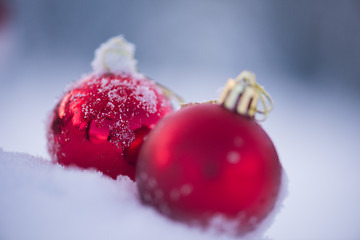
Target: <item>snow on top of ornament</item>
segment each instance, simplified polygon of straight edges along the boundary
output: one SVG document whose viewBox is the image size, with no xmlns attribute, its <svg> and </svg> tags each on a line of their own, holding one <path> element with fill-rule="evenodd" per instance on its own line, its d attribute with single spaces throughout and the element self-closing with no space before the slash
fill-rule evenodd
<svg viewBox="0 0 360 240">
<path fill-rule="evenodd" d="M 95 50 L 95 55 L 94 59 L 91 64 L 94 72 L 100 74 L 106 73 L 123 74 L 121 73 L 133 74 L 137 72 L 136 67 L 137 61 L 134 57 L 135 48 L 134 44 L 130 43 L 121 35 L 110 38 L 107 42 L 101 44 L 99 48 Z"/>
</svg>

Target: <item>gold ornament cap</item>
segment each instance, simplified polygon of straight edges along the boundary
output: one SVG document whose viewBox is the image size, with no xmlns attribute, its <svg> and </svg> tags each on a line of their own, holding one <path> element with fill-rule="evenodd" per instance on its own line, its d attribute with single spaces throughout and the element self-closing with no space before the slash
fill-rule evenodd
<svg viewBox="0 0 360 240">
<path fill-rule="evenodd" d="M 262 115 L 262 118 L 256 120 L 265 120 L 268 114 L 273 108 L 273 103 L 272 99 L 268 93 L 256 82 L 254 73 L 247 71 L 243 71 L 234 79 L 229 79 L 226 84 L 221 96 L 218 102 L 223 106 L 229 110 L 237 113 L 243 115 L 255 118 L 257 114 Z"/>
</svg>

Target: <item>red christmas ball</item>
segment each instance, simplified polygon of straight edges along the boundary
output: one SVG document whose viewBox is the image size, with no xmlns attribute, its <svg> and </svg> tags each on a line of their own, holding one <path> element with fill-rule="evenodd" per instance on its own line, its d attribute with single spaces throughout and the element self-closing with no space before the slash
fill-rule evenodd
<svg viewBox="0 0 360 240">
<path fill-rule="evenodd" d="M 150 134 L 140 153 L 136 174 L 137 185 L 142 201 L 155 207 L 162 213 L 173 219 L 193 223 L 210 224 L 214 216 L 220 215 L 235 223 L 236 233 L 241 234 L 253 230 L 269 213 L 273 209 L 278 195 L 281 182 L 282 169 L 277 153 L 271 140 L 259 124 L 252 118 L 232 112 L 218 104 L 200 104 L 186 107 L 165 117 Z"/>
<path fill-rule="evenodd" d="M 115 179 L 119 174 L 126 175 L 135 180 L 135 169 L 138 153 L 144 137 L 164 115 L 171 111 L 171 106 L 168 100 L 154 83 L 143 77 L 135 77 L 129 74 L 107 74 L 94 74 L 86 77 L 73 85 L 69 91 L 65 94 L 53 110 L 48 130 L 48 149 L 53 161 L 66 166 L 73 165 L 83 168 L 94 168 Z"/>
</svg>

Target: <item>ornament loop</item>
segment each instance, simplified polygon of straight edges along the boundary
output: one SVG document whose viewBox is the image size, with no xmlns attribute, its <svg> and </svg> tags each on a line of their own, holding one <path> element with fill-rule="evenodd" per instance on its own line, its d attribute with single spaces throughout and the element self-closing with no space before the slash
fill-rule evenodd
<svg viewBox="0 0 360 240">
<path fill-rule="evenodd" d="M 256 82 L 254 73 L 248 71 L 244 71 L 234 79 L 229 79 L 221 96 L 218 102 L 226 108 L 233 111 L 246 116 L 255 117 L 255 114 L 260 114 L 264 117 L 256 120 L 261 121 L 265 120 L 268 114 L 273 108 L 273 102 L 271 97 L 268 92 L 264 91 L 266 90 Z M 258 107 L 259 103 L 259 99 L 262 105 L 262 109 Z"/>
<path fill-rule="evenodd" d="M 177 103 L 179 107 L 183 107 L 181 106 L 185 105 L 185 102 L 182 97 L 181 97 L 177 94 L 168 88 L 163 85 L 159 83 L 155 82 L 156 85 L 160 88 L 162 92 L 165 96 L 165 97 L 171 101 L 173 100 Z"/>
</svg>

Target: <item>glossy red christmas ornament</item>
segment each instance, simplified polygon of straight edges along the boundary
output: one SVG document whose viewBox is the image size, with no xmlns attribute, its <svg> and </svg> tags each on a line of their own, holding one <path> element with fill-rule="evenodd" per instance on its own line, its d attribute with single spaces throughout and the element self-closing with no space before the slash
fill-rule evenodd
<svg viewBox="0 0 360 240">
<path fill-rule="evenodd" d="M 128 50 L 129 45 L 123 38 L 112 38 L 96 52 L 101 56 L 100 60 L 96 58 L 93 63 L 95 72 L 75 83 L 59 102 L 52 113 L 48 131 L 48 149 L 53 161 L 66 166 L 74 165 L 83 168 L 94 168 L 113 178 L 119 175 L 126 175 L 135 180 L 135 168 L 139 151 L 144 138 L 160 119 L 172 109 L 168 100 L 157 85 L 140 74 L 134 71 L 134 62 L 133 58 L 123 59 L 133 52 Z M 106 63 L 102 62 L 104 58 L 109 58 Z M 111 66 L 108 73 L 105 69 Z M 107 53 L 113 54 L 108 57 Z M 123 53 L 127 50 L 129 54 Z"/>
<path fill-rule="evenodd" d="M 206 226 L 213 223 L 214 217 L 219 216 L 231 222 L 232 230 L 237 234 L 243 234 L 255 229 L 273 209 L 278 196 L 281 182 L 282 170 L 277 153 L 271 140 L 262 128 L 253 118 L 255 111 L 253 102 L 262 97 L 257 85 L 238 84 L 230 81 L 220 104 L 207 103 L 188 106 L 165 117 L 151 133 L 141 149 L 136 175 L 136 181 L 141 198 L 144 203 L 154 206 L 162 213 L 173 219 L 183 221 L 187 223 L 199 223 Z M 250 74 L 246 72 L 239 76 L 241 80 Z M 226 224 L 220 226 L 220 231 L 226 228 Z"/>
</svg>

